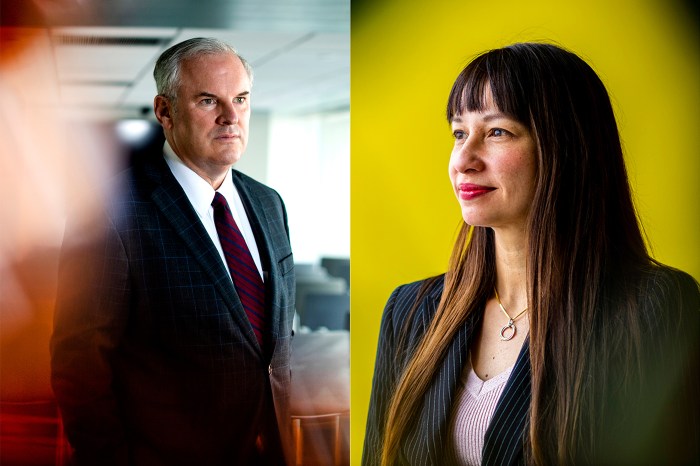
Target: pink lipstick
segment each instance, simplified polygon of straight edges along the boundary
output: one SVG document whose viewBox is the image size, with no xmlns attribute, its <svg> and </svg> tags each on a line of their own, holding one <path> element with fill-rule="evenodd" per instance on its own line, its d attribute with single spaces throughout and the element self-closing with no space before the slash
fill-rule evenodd
<svg viewBox="0 0 700 466">
<path fill-rule="evenodd" d="M 495 188 L 484 186 L 468 183 L 463 183 L 458 185 L 459 191 L 459 198 L 462 200 L 471 200 L 488 193 L 494 190 Z"/>
</svg>

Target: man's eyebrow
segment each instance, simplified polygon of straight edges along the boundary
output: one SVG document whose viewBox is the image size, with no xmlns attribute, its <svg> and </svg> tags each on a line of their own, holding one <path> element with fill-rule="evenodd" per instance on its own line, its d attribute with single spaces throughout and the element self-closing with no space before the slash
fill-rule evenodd
<svg viewBox="0 0 700 466">
<path fill-rule="evenodd" d="M 215 94 L 203 91 L 196 95 L 196 97 L 199 97 L 220 98 Z M 246 96 L 250 94 L 250 91 L 242 91 L 241 93 L 237 94 L 238 97 L 242 96 Z"/>
</svg>

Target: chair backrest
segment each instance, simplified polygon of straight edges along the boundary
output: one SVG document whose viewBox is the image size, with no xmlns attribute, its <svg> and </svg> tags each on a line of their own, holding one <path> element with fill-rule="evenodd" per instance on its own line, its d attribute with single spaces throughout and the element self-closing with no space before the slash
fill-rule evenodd
<svg viewBox="0 0 700 466">
<path fill-rule="evenodd" d="M 306 309 L 306 299 L 309 294 L 342 294 L 347 293 L 347 285 L 343 279 L 335 277 L 326 276 L 325 278 L 305 279 L 297 279 L 296 284 L 296 300 L 295 307 L 300 316 L 303 325 L 304 317 Z"/>
<path fill-rule="evenodd" d="M 295 262 L 295 274 L 297 278 L 311 277 L 316 276 L 321 276 L 325 277 L 328 273 L 320 264 L 307 262 Z"/>
<path fill-rule="evenodd" d="M 326 257 L 321 259 L 321 266 L 326 269 L 329 275 L 336 277 L 343 278 L 346 282 L 349 289 L 350 285 L 350 258 L 332 258 Z"/>
<path fill-rule="evenodd" d="M 315 293 L 310 293 L 306 296 L 305 303 L 305 308 L 301 317 L 301 324 L 313 330 L 324 327 L 330 330 L 349 330 L 348 323 L 348 319 L 350 307 L 349 296 L 347 293 L 339 294 Z"/>
</svg>

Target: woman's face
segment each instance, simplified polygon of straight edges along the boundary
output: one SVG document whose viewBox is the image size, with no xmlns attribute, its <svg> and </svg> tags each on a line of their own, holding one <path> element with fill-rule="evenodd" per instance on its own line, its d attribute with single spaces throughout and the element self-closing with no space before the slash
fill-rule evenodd
<svg viewBox="0 0 700 466">
<path fill-rule="evenodd" d="M 514 118 L 499 111 L 493 102 L 490 90 L 487 90 L 486 105 L 482 112 L 465 111 L 455 116 L 452 121 L 454 144 L 449 165 L 449 173 L 455 194 L 461 207 L 464 221 L 470 225 L 524 231 L 528 214 L 534 195 L 537 145 L 528 128 Z"/>
</svg>

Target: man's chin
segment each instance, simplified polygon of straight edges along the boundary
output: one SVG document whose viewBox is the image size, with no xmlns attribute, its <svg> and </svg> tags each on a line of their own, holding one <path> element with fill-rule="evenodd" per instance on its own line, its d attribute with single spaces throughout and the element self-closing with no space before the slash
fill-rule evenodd
<svg viewBox="0 0 700 466">
<path fill-rule="evenodd" d="M 224 166 L 232 166 L 240 160 L 242 153 L 238 151 L 233 152 L 222 154 L 218 157 L 219 163 Z"/>
</svg>

